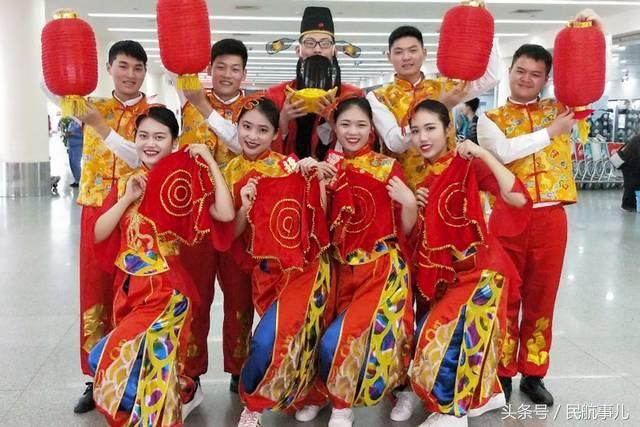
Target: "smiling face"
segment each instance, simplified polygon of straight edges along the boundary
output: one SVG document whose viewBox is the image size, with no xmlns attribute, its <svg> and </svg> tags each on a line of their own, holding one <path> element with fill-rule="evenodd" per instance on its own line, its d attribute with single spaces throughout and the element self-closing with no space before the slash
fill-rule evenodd
<svg viewBox="0 0 640 427">
<path fill-rule="evenodd" d="M 175 141 L 172 137 L 169 127 L 151 118 L 145 118 L 140 123 L 137 129 L 135 139 L 135 147 L 139 158 L 147 167 L 151 168 L 160 160 L 170 154 L 173 150 Z"/>
<path fill-rule="evenodd" d="M 511 97 L 515 102 L 526 103 L 536 99 L 539 96 L 548 80 L 546 65 L 544 61 L 537 61 L 534 59 L 523 55 L 518 58 L 511 67 L 509 74 L 509 81 L 511 93 Z"/>
<path fill-rule="evenodd" d="M 328 33 L 322 32 L 309 32 L 304 35 L 300 41 L 300 45 L 296 47 L 296 52 L 300 58 L 305 59 L 311 56 L 318 55 L 324 56 L 330 60 L 334 57 L 336 52 L 334 43 L 332 38 Z"/>
<path fill-rule="evenodd" d="M 264 114 L 256 109 L 252 109 L 243 114 L 239 121 L 238 128 L 238 137 L 242 147 L 243 153 L 248 159 L 253 160 L 257 158 L 263 153 L 270 148 L 271 142 L 277 137 L 277 132 Z"/>
<path fill-rule="evenodd" d="M 426 57 L 426 50 L 422 45 L 419 40 L 414 37 L 408 36 L 397 39 L 392 45 L 388 54 L 388 59 L 393 66 L 396 73 L 399 78 L 415 83 L 421 76 L 421 69 Z"/>
<path fill-rule="evenodd" d="M 221 55 L 216 57 L 210 67 L 210 71 L 212 79 L 212 87 L 215 94 L 223 100 L 228 101 L 239 94 L 241 85 L 246 76 L 246 72 L 243 66 L 243 58 L 237 55 Z"/>
<path fill-rule="evenodd" d="M 365 112 L 360 108 L 356 106 L 351 106 L 342 112 L 336 119 L 335 130 L 338 142 L 340 143 L 345 153 L 349 155 L 354 155 L 368 144 L 372 128 L 371 121 Z"/>
<path fill-rule="evenodd" d="M 121 100 L 125 101 L 134 98 L 138 96 L 146 74 L 146 68 L 143 62 L 130 56 L 123 54 L 118 54 L 115 58 L 112 63 L 107 65 L 107 70 L 112 77 L 115 90 L 115 95 Z"/>
<path fill-rule="evenodd" d="M 445 154 L 447 150 L 447 133 L 448 129 L 444 127 L 444 125 L 436 113 L 426 110 L 418 110 L 411 119 L 410 127 L 411 131 L 411 141 L 423 157 L 430 162 L 435 162 Z"/>
</svg>

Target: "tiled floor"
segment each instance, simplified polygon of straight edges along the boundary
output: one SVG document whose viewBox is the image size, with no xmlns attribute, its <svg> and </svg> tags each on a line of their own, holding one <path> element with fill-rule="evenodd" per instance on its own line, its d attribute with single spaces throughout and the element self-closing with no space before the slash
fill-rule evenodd
<svg viewBox="0 0 640 427">
<path fill-rule="evenodd" d="M 557 404 L 548 414 L 538 411 L 516 390 L 510 412 L 496 413 L 471 420 L 470 426 L 507 426 L 640 425 L 640 366 L 637 362 L 640 346 L 640 215 L 624 213 L 619 208 L 620 193 L 613 191 L 580 193 L 580 204 L 569 208 L 570 236 L 554 328 L 554 342 L 551 371 L 546 381 L 549 389 L 554 392 Z M 0 200 L 0 426 L 101 426 L 105 421 L 95 412 L 80 416 L 72 414 L 72 407 L 84 387 L 78 359 L 78 305 L 77 276 L 79 210 L 74 203 L 73 196 L 63 180 L 59 197 L 36 199 Z M 221 295 L 214 302 L 210 343 L 210 372 L 203 379 L 206 400 L 188 420 L 187 426 L 234 426 L 242 409 L 237 397 L 227 392 L 228 380 L 221 367 Z M 409 423 L 394 423 L 388 420 L 389 403 L 376 408 L 356 410 L 356 426 L 417 426 L 425 414 L 420 410 Z M 266 414 L 262 425 L 283 427 L 297 425 L 293 419 L 280 414 Z M 323 411 L 320 418 L 308 427 L 326 426 L 329 411 Z M 617 422 L 611 418 L 623 409 L 629 420 L 623 421 L 620 412 Z M 583 418 L 590 417 L 593 421 L 575 421 L 583 409 Z"/>
</svg>

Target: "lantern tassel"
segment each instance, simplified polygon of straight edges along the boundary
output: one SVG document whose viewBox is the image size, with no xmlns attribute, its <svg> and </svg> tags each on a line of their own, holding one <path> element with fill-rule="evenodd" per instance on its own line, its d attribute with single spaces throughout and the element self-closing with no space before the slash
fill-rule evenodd
<svg viewBox="0 0 640 427">
<path fill-rule="evenodd" d="M 188 90 L 186 91 L 198 90 L 202 88 L 199 78 L 197 74 L 186 74 L 178 76 L 176 83 L 176 89 L 183 91 Z"/>
<path fill-rule="evenodd" d="M 60 101 L 61 115 L 64 117 L 81 117 L 86 115 L 88 111 L 86 103 L 84 98 L 80 96 L 76 95 L 68 95 L 62 97 Z"/>
<path fill-rule="evenodd" d="M 582 119 L 577 122 L 578 130 L 578 136 L 580 140 L 583 144 L 586 143 L 587 139 L 589 135 L 591 126 L 586 118 Z"/>
</svg>

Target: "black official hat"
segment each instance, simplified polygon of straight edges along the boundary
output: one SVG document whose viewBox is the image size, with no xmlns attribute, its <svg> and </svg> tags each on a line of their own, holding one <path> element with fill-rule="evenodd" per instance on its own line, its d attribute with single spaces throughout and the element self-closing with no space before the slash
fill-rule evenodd
<svg viewBox="0 0 640 427">
<path fill-rule="evenodd" d="M 335 35 L 335 29 L 332 15 L 330 9 L 325 7 L 317 7 L 312 6 L 305 8 L 301 22 L 300 29 L 300 38 L 306 34 L 312 32 L 322 32 L 334 37 Z M 290 38 L 282 38 L 266 44 L 266 52 L 272 55 L 276 54 L 284 50 L 288 49 L 294 44 L 295 40 Z M 361 52 L 360 48 L 345 41 L 336 41 L 336 49 L 353 58 L 359 57 Z"/>
<path fill-rule="evenodd" d="M 332 36 L 335 34 L 334 23 L 330 9 L 325 7 L 307 7 L 303 13 L 300 29 L 300 35 L 301 37 L 307 33 L 312 32 L 324 32 Z"/>
</svg>

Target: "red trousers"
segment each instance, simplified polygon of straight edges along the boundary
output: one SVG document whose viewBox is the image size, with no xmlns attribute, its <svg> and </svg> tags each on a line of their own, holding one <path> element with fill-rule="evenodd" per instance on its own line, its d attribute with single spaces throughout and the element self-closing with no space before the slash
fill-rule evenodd
<svg viewBox="0 0 640 427">
<path fill-rule="evenodd" d="M 509 288 L 507 315 L 507 330 L 504 338 L 502 354 L 498 371 L 499 376 L 512 377 L 519 372 L 527 376 L 545 376 L 549 366 L 549 354 L 552 341 L 552 331 L 554 308 L 562 270 L 567 240 L 567 223 L 566 214 L 561 204 L 553 206 L 533 209 L 530 221 L 522 235 L 499 240 L 511 258 L 522 279 L 519 289 L 513 286 Z"/>
<path fill-rule="evenodd" d="M 113 286 L 115 274 L 115 265 L 111 273 L 105 272 L 99 265 L 95 255 L 94 244 L 94 230 L 95 218 L 100 208 L 83 206 L 81 217 L 80 242 L 79 264 L 80 268 L 79 276 L 80 293 L 80 355 L 81 367 L 84 374 L 92 376 L 88 361 L 88 353 L 98 341 L 112 330 L 112 324 Z"/>
<path fill-rule="evenodd" d="M 214 250 L 209 241 L 207 240 L 194 247 L 182 247 L 180 257 L 185 268 L 191 275 L 199 291 L 199 302 L 194 308 L 185 369 L 185 374 L 194 378 L 205 374 L 208 369 L 208 349 L 207 340 L 210 328 L 210 311 L 214 298 L 216 273 L 224 296 L 223 344 L 224 370 L 233 375 L 239 375 L 242 366 L 247 357 L 254 313 L 253 309 L 250 274 L 242 271 L 227 253 L 219 253 Z"/>
<path fill-rule="evenodd" d="M 218 269 L 217 273 L 219 284 L 224 296 L 223 307 L 224 311 L 223 332 L 224 371 L 233 375 L 239 375 L 243 364 L 248 357 L 254 314 L 254 308 L 252 298 L 252 290 L 251 273 L 242 270 L 228 253 L 220 253 L 218 257 Z"/>
<path fill-rule="evenodd" d="M 182 246 L 180 250 L 180 260 L 186 271 L 190 274 L 199 294 L 198 302 L 193 307 L 193 316 L 190 333 L 188 337 L 187 352 L 184 370 L 185 375 L 195 378 L 205 374 L 208 369 L 208 349 L 207 340 L 210 328 L 210 310 L 213 302 L 215 290 L 215 276 L 217 268 L 217 255 L 208 239 L 193 247 Z"/>
</svg>

